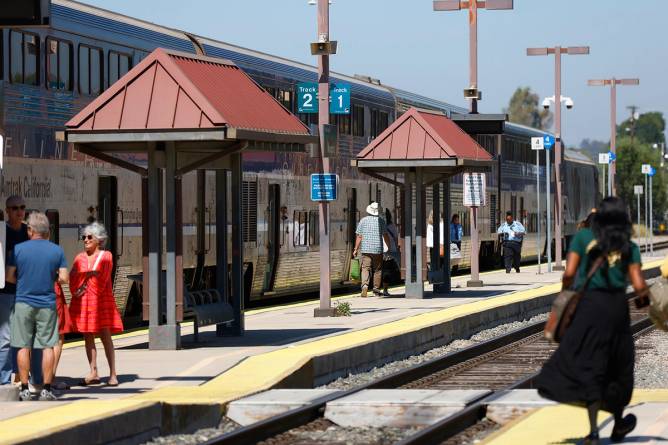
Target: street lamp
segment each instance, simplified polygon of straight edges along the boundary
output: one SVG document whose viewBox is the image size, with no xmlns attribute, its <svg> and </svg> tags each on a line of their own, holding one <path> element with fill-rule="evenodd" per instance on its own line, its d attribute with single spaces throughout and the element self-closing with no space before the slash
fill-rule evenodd
<svg viewBox="0 0 668 445">
<path fill-rule="evenodd" d="M 660 166 L 663 167 L 664 165 L 664 159 L 668 159 L 668 153 L 665 152 L 665 142 L 661 142 L 657 143 L 654 143 L 652 148 L 656 149 L 661 148 L 661 155 Z"/>
<path fill-rule="evenodd" d="M 561 171 L 562 148 L 561 143 L 561 99 L 559 105 L 555 107 L 555 179 L 556 185 L 555 226 L 555 270 L 564 270 L 562 263 L 562 225 L 563 217 L 562 213 L 563 209 L 562 198 Z M 529 48 L 526 51 L 528 56 L 540 56 L 555 55 L 555 92 L 554 97 L 562 99 L 561 92 L 561 58 L 562 54 L 569 55 L 588 55 L 590 51 L 589 46 L 571 47 L 566 47 L 557 46 L 553 47 Z M 548 239 L 548 250 L 551 243 Z"/>
</svg>

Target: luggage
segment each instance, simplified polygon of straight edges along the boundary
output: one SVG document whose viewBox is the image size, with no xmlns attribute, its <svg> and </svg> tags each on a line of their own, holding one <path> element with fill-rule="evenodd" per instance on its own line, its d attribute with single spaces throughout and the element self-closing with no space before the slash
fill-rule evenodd
<svg viewBox="0 0 668 445">
<path fill-rule="evenodd" d="M 355 282 L 360 282 L 361 280 L 361 275 L 360 260 L 357 258 L 353 258 L 352 260 L 351 258 L 350 271 L 350 281 Z"/>
<path fill-rule="evenodd" d="M 544 329 L 544 335 L 546 339 L 557 342 L 560 342 L 572 320 L 579 302 L 590 281 L 593 276 L 606 259 L 602 256 L 595 260 L 590 269 L 584 282 L 577 291 L 573 290 L 562 290 L 557 296 L 554 302 Z"/>
<path fill-rule="evenodd" d="M 656 327 L 664 331 L 668 331 L 668 280 L 662 277 L 649 287 L 649 317 Z"/>
</svg>

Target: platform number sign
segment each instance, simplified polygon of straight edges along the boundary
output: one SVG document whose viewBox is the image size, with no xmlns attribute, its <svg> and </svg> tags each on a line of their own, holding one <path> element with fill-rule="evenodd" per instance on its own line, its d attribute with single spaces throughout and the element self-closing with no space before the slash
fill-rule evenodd
<svg viewBox="0 0 668 445">
<path fill-rule="evenodd" d="M 310 82 L 297 83 L 297 104 L 298 106 L 297 113 L 316 113 L 319 111 L 318 102 L 318 83 Z"/>
<path fill-rule="evenodd" d="M 330 114 L 350 114 L 350 106 L 351 88 L 350 84 L 340 83 L 331 85 L 330 92 Z"/>
<path fill-rule="evenodd" d="M 543 138 L 543 142 L 544 148 L 548 150 L 552 148 L 553 147 L 555 143 L 555 139 L 553 136 L 549 135 L 545 135 Z"/>
</svg>

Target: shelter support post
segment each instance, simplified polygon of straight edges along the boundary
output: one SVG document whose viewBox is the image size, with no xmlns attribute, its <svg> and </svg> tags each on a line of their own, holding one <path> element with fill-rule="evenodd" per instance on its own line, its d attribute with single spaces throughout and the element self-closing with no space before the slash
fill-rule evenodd
<svg viewBox="0 0 668 445">
<path fill-rule="evenodd" d="M 436 293 L 451 293 L 451 270 L 450 247 L 451 242 L 450 233 L 451 208 L 450 193 L 450 179 L 447 179 L 443 184 L 443 193 L 441 197 L 445 224 L 445 231 L 444 229 L 445 237 L 444 243 L 445 249 L 445 254 L 442 266 L 444 273 L 444 280 L 442 284 L 440 284 L 434 289 Z"/>
<path fill-rule="evenodd" d="M 470 233 L 471 245 L 470 249 L 471 255 L 471 279 L 467 281 L 467 287 L 482 287 L 483 283 L 479 277 L 479 250 L 480 246 L 479 241 L 478 212 L 478 207 L 470 207 Z"/>
<path fill-rule="evenodd" d="M 164 151 L 157 150 L 156 144 L 150 144 L 148 151 L 148 231 L 149 240 L 148 263 L 149 325 L 149 349 L 168 349 L 163 341 L 161 326 L 162 316 L 164 306 L 162 297 L 164 293 L 164 282 L 162 278 L 162 195 L 163 190 L 162 171 L 160 167 L 163 163 Z"/>
<path fill-rule="evenodd" d="M 228 170 L 216 170 L 216 236 L 216 286 L 221 296 L 224 301 L 229 301 L 228 255 L 228 235 L 227 230 L 228 222 L 227 218 L 228 212 L 227 210 L 228 204 L 227 196 L 228 192 Z M 221 336 L 227 334 L 227 327 L 228 323 L 216 325 L 216 335 Z"/>
<path fill-rule="evenodd" d="M 415 281 L 406 286 L 406 298 L 416 298 L 420 299 L 424 298 L 423 260 L 424 234 L 426 225 L 423 196 L 424 189 L 423 180 L 423 173 L 421 169 L 417 167 L 415 175 L 416 197 L 416 209 L 415 246 L 415 263 L 416 277 Z"/>
<path fill-rule="evenodd" d="M 443 194 L 441 194 L 441 183 L 437 183 L 432 186 L 433 208 L 434 221 L 439 220 L 439 229 L 435 230 L 436 224 L 433 225 L 433 246 L 431 254 L 432 272 L 433 294 L 440 294 L 450 292 L 449 279 L 450 247 L 449 214 L 445 197 L 448 189 L 444 187 Z M 440 257 L 440 245 L 442 244 L 444 248 L 444 256 Z M 441 233 L 440 227 L 441 223 L 443 226 L 443 233 Z"/>
<path fill-rule="evenodd" d="M 429 272 L 430 281 L 434 286 L 442 280 L 441 267 L 440 246 L 441 242 L 440 217 L 441 213 L 440 204 L 440 191 L 439 184 L 433 184 L 432 189 L 432 246 L 430 254 L 430 274 Z"/>
<path fill-rule="evenodd" d="M 240 210 L 242 207 L 242 158 L 240 153 L 235 153 L 230 156 L 231 172 L 231 207 L 236 211 L 232 211 L 232 272 L 231 277 L 232 283 L 232 293 L 230 301 L 233 308 L 234 320 L 231 324 L 229 333 L 233 335 L 243 335 L 245 327 L 244 324 L 244 291 L 243 226 L 242 212 Z"/>
<path fill-rule="evenodd" d="M 405 280 L 406 296 L 413 282 L 412 247 L 413 228 L 412 215 L 412 180 L 411 173 L 407 170 L 405 174 L 404 189 L 404 222 L 403 226 L 405 231 L 404 236 L 404 258 Z"/>
</svg>

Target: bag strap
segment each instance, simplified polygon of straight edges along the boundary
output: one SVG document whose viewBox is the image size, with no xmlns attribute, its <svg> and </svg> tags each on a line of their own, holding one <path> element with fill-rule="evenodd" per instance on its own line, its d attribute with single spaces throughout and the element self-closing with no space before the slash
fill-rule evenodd
<svg viewBox="0 0 668 445">
<path fill-rule="evenodd" d="M 96 271 L 98 266 L 105 251 L 101 250 L 97 257 L 91 270 L 92 271 Z"/>
<path fill-rule="evenodd" d="M 594 275 L 602 265 L 606 258 L 601 254 L 594 262 L 591 266 L 586 277 L 585 281 L 578 290 L 578 292 L 584 291 L 587 287 Z"/>
</svg>

